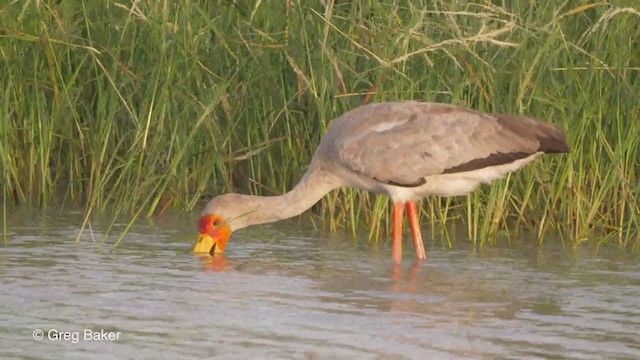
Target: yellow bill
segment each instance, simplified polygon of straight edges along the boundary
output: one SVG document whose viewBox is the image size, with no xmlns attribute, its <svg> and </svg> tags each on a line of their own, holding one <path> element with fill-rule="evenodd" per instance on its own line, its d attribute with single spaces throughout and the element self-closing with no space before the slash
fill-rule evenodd
<svg viewBox="0 0 640 360">
<path fill-rule="evenodd" d="M 195 245 L 193 250 L 195 255 L 212 255 L 217 252 L 222 252 L 217 248 L 218 238 L 216 237 L 212 237 L 207 234 L 203 234 L 201 233 L 196 244 Z"/>
</svg>

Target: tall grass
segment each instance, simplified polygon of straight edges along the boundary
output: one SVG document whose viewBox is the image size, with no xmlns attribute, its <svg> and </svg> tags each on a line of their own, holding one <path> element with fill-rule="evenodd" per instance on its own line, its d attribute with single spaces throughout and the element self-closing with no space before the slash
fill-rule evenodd
<svg viewBox="0 0 640 360">
<path fill-rule="evenodd" d="M 640 9 L 633 0 L 590 3 L 582 1 L 532 2 L 525 0 L 466 3 L 443 1 L 212 1 L 23 1 L 0 5 L 0 149 L 3 211 L 16 205 L 45 206 L 62 201 L 64 205 L 85 207 L 88 220 L 93 212 L 109 210 L 137 217 L 160 214 L 169 207 L 200 208 L 202 199 L 228 191 L 278 195 L 290 189 L 303 174 L 314 149 L 331 120 L 364 102 L 409 99 L 453 103 L 487 111 L 526 114 L 559 124 L 566 129 L 573 152 L 566 156 L 548 156 L 505 180 L 458 199 L 428 198 L 422 206 L 434 234 L 449 240 L 457 223 L 466 223 L 470 240 L 488 242 L 500 235 L 522 229 L 535 230 L 541 242 L 548 233 L 558 233 L 569 243 L 592 241 L 640 249 L 639 133 Z M 324 228 L 369 229 L 373 239 L 389 230 L 390 208 L 386 199 L 346 188 L 330 194 L 315 209 Z"/>
</svg>

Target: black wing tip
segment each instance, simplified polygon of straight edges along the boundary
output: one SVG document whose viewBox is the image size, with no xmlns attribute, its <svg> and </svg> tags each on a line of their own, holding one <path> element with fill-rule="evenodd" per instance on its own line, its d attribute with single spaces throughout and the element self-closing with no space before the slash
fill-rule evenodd
<svg viewBox="0 0 640 360">
<path fill-rule="evenodd" d="M 498 166 L 514 162 L 532 155 L 531 153 L 525 152 L 511 152 L 509 153 L 495 153 L 483 158 L 477 158 L 470 161 L 469 162 L 445 169 L 441 174 L 448 174 L 465 172 Z"/>
<path fill-rule="evenodd" d="M 558 125 L 526 116 L 518 116 L 498 114 L 493 114 L 497 122 L 505 129 L 522 138 L 534 139 L 538 141 L 539 145 L 537 151 L 547 153 L 566 153 L 570 152 L 570 148 L 566 140 L 566 136 L 564 130 Z"/>
<path fill-rule="evenodd" d="M 544 148 L 541 147 L 540 151 L 551 154 L 556 153 L 569 153 L 572 151 L 571 150 L 566 142 L 565 143 L 554 145 L 556 146 Z"/>
<path fill-rule="evenodd" d="M 539 151 L 547 153 L 570 153 L 570 148 L 566 140 L 566 136 L 563 130 L 559 126 L 552 125 L 550 132 L 541 134 L 538 138 L 539 146 Z"/>
</svg>

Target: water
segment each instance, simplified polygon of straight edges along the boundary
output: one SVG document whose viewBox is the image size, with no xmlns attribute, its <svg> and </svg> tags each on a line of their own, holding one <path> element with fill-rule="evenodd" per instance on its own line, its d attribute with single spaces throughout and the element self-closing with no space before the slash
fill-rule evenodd
<svg viewBox="0 0 640 360">
<path fill-rule="evenodd" d="M 249 229 L 235 234 L 224 257 L 204 261 L 191 255 L 190 248 L 194 240 L 195 214 L 174 214 L 136 225 L 115 252 L 96 246 L 108 224 L 97 221 L 76 246 L 75 241 L 83 214 L 68 212 L 49 214 L 20 211 L 9 215 L 9 242 L 0 252 L 0 358 L 219 358 L 370 359 L 427 358 L 522 359 L 545 358 L 580 359 L 640 359 L 640 257 L 617 250 L 595 255 L 592 248 L 573 251 L 553 246 L 540 247 L 524 245 L 476 250 L 462 242 L 451 250 L 428 244 L 428 262 L 416 265 L 411 256 L 411 245 L 405 245 L 405 259 L 401 271 L 393 268 L 388 245 L 369 245 L 363 240 L 356 242 L 339 234 L 324 234 L 293 222 Z M 104 332 L 105 338 L 95 340 L 84 339 L 85 333 Z M 33 340 L 38 328 L 43 331 L 43 340 Z"/>
</svg>

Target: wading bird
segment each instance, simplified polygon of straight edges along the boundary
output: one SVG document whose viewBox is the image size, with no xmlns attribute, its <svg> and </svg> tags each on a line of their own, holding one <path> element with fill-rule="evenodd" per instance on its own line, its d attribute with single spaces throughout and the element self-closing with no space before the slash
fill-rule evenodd
<svg viewBox="0 0 640 360">
<path fill-rule="evenodd" d="M 417 259 L 426 259 L 420 231 L 416 202 L 429 195 L 448 196 L 464 195 L 472 191 L 481 183 L 488 183 L 524 166 L 543 153 L 562 153 L 570 152 L 563 131 L 555 125 L 528 117 L 485 113 L 446 104 L 414 102 L 385 102 L 366 105 L 347 112 L 332 122 L 317 148 L 306 173 L 293 189 L 284 195 L 263 197 L 229 193 L 214 198 L 206 206 L 199 221 L 200 236 L 194 248 L 195 254 L 223 252 L 233 231 L 253 225 L 273 222 L 293 217 L 307 210 L 330 191 L 342 187 L 353 187 L 389 196 L 393 202 L 393 235 L 392 256 L 395 263 L 401 262 L 403 212 L 406 207 Z"/>
</svg>

